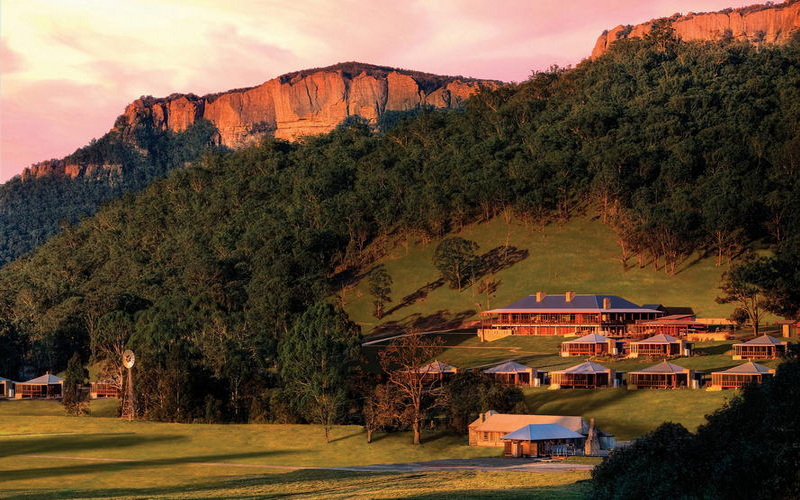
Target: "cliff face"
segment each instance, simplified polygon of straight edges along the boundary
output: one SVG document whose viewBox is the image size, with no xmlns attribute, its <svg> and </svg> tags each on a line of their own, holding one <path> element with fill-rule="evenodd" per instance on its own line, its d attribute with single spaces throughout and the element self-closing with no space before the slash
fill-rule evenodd
<svg viewBox="0 0 800 500">
<path fill-rule="evenodd" d="M 210 120 L 219 129 L 219 144 L 234 148 L 256 142 L 266 135 L 289 140 L 304 136 L 329 132 L 349 116 L 356 115 L 375 123 L 383 112 L 407 110 L 423 105 L 445 108 L 457 107 L 482 87 L 497 87 L 497 82 L 435 76 L 367 65 L 346 63 L 328 68 L 286 75 L 266 82 L 256 87 L 203 97 L 191 95 L 174 95 L 164 99 L 145 98 L 136 100 L 125 109 L 126 124 L 120 131 L 124 134 L 138 123 L 150 121 L 159 128 L 174 131 L 183 131 L 197 120 L 203 118 Z"/>
<path fill-rule="evenodd" d="M 275 78 L 255 87 L 235 90 L 201 97 L 191 94 L 174 94 L 165 98 L 142 97 L 129 104 L 115 127 L 122 137 L 132 141 L 134 128 L 141 123 L 152 124 L 156 129 L 178 132 L 185 130 L 198 120 L 203 118 L 212 122 L 218 130 L 217 143 L 236 149 L 257 142 L 266 135 L 293 141 L 299 137 L 329 132 L 349 116 L 357 115 L 375 123 L 384 112 L 409 110 L 425 104 L 439 108 L 457 108 L 481 88 L 496 88 L 501 82 L 441 76 L 357 63 L 343 63 L 326 68 L 302 71 Z M 63 160 L 51 160 L 26 168 L 22 175 L 23 180 L 51 175 L 73 178 L 81 176 L 97 177 L 119 172 L 118 165 L 75 165 Z"/>
<path fill-rule="evenodd" d="M 673 16 L 671 25 L 679 39 L 686 41 L 712 41 L 721 39 L 728 34 L 737 40 L 743 40 L 774 44 L 786 43 L 800 27 L 800 2 L 790 2 L 785 4 L 744 7 L 746 8 L 710 13 L 679 15 Z M 613 42 L 622 38 L 641 38 L 651 31 L 652 21 L 634 26 L 618 26 L 601 35 L 598 39 L 592 52 L 592 58 L 596 58 L 606 52 Z"/>
</svg>

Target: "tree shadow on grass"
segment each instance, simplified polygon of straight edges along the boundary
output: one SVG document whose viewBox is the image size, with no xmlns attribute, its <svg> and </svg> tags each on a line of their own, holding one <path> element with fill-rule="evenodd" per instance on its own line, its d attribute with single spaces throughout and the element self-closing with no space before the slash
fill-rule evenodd
<svg viewBox="0 0 800 500">
<path fill-rule="evenodd" d="M 429 315 L 424 315 L 417 313 L 407 316 L 400 320 L 388 322 L 378 326 L 370 333 L 369 338 L 378 338 L 384 335 L 402 333 L 409 330 L 421 331 L 438 330 L 448 330 L 457 328 L 467 319 L 475 315 L 476 311 L 470 309 L 454 314 L 447 310 L 441 310 Z"/>
<path fill-rule="evenodd" d="M 412 293 L 404 297 L 397 305 L 386 311 L 385 316 L 388 316 L 402 308 L 412 305 L 418 301 L 424 301 L 427 297 L 428 294 L 444 285 L 445 281 L 442 277 L 436 280 L 428 283 Z"/>
<path fill-rule="evenodd" d="M 36 468 L 31 468 L 5 471 L 0 477 L 0 483 L 4 482 L 26 480 L 32 480 L 43 477 L 55 477 L 86 474 L 100 474 L 130 469 L 151 468 L 179 465 L 206 464 L 210 463 L 220 467 L 225 467 L 227 461 L 246 458 L 261 458 L 269 456 L 299 453 L 294 451 L 286 450 L 274 451 L 267 451 L 230 454 L 222 454 L 199 456 L 179 457 L 145 460 L 117 460 L 101 461 L 81 460 L 79 464 Z M 52 458 L 51 462 L 64 462 L 69 459 Z"/>
<path fill-rule="evenodd" d="M 95 434 L 75 434 L 71 435 L 39 436 L 20 439 L 0 439 L 0 458 L 19 455 L 52 454 L 68 454 L 83 450 L 99 450 L 123 448 L 145 445 L 162 442 L 176 442 L 186 440 L 186 436 L 176 435 L 170 435 L 147 437 L 134 433 L 99 433 Z"/>
</svg>

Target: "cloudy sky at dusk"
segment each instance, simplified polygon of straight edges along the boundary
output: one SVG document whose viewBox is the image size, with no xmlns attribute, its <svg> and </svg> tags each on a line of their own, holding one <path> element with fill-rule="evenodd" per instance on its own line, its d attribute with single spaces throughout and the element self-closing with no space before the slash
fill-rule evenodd
<svg viewBox="0 0 800 500">
<path fill-rule="evenodd" d="M 176 92 L 208 93 L 258 84 L 289 71 L 353 60 L 436 73 L 516 81 L 524 80 L 533 69 L 543 69 L 553 64 L 575 64 L 589 54 L 600 31 L 621 24 L 634 24 L 656 17 L 742 6 L 756 2 L 729 0 L 424 0 L 385 1 L 373 0 L 197 0 L 193 1 L 141 0 L 1 0 L 0 5 L 0 183 L 34 162 L 63 156 L 106 132 L 127 103 L 142 95 L 164 96 Z"/>
</svg>

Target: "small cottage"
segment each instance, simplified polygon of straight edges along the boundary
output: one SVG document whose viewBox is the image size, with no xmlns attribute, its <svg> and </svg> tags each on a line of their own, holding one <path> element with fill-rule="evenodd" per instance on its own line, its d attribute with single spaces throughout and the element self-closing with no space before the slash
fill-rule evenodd
<svg viewBox="0 0 800 500">
<path fill-rule="evenodd" d="M 538 387 L 541 383 L 544 373 L 537 370 L 513 361 L 509 361 L 485 370 L 482 372 L 500 384 L 523 386 L 533 386 Z"/>
<path fill-rule="evenodd" d="M 423 381 L 426 383 L 444 382 L 448 380 L 457 373 L 458 369 L 452 366 L 437 360 L 415 370 L 415 372 L 423 375 Z"/>
<path fill-rule="evenodd" d="M 642 357 L 650 357 L 691 356 L 692 352 L 693 344 L 665 334 L 658 334 L 649 338 L 629 344 L 629 357 L 633 358 Z"/>
<path fill-rule="evenodd" d="M 622 353 L 622 342 L 618 340 L 608 338 L 597 333 L 591 333 L 576 339 L 563 342 L 560 348 L 560 355 L 563 357 L 582 357 L 608 355 L 617 355 Z"/>
<path fill-rule="evenodd" d="M 627 385 L 628 389 L 650 388 L 658 389 L 691 387 L 696 388 L 700 386 L 694 371 L 666 361 L 662 362 L 639 371 L 632 371 L 627 374 Z"/>
<path fill-rule="evenodd" d="M 14 387 L 15 395 L 15 399 L 36 398 L 44 398 L 48 399 L 55 398 L 61 398 L 63 394 L 63 384 L 64 380 L 47 372 L 46 374 L 36 378 L 24 382 L 16 383 Z"/>
<path fill-rule="evenodd" d="M 738 343 L 733 345 L 733 360 L 752 359 L 775 359 L 786 355 L 788 348 L 788 342 L 779 340 L 765 334 L 743 343 Z"/>
<path fill-rule="evenodd" d="M 593 362 L 588 361 L 563 370 L 554 371 L 550 372 L 551 389 L 568 388 L 599 388 L 604 387 L 617 386 L 619 382 L 615 370 L 607 368 Z"/>
<path fill-rule="evenodd" d="M 775 370 L 750 361 L 742 365 L 718 372 L 712 372 L 712 376 L 711 389 L 741 388 L 752 383 L 759 384 L 765 380 L 774 376 Z"/>
</svg>

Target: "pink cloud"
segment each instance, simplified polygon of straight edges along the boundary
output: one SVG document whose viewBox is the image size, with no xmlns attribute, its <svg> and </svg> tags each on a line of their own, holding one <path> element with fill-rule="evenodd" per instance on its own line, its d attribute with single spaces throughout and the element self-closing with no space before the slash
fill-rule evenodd
<svg viewBox="0 0 800 500">
<path fill-rule="evenodd" d="M 24 64 L 23 57 L 18 53 L 12 50 L 9 46 L 7 40 L 3 39 L 0 39 L 0 70 L 4 76 L 19 71 L 24 68 Z"/>
</svg>

